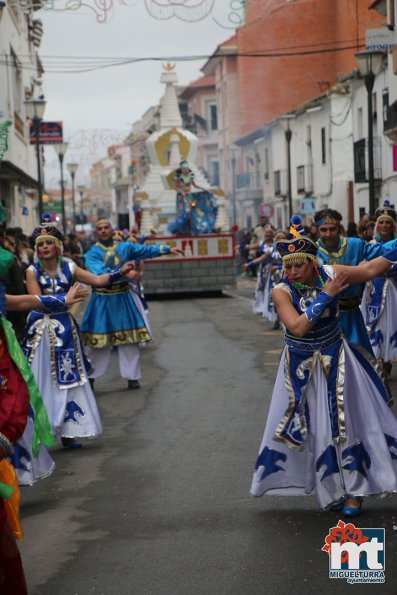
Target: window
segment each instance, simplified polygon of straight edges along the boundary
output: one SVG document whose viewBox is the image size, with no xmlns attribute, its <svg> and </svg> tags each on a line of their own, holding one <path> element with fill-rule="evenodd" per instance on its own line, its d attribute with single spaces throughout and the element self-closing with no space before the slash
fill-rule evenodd
<svg viewBox="0 0 397 595">
<path fill-rule="evenodd" d="M 265 148 L 265 153 L 264 160 L 265 158 L 264 169 L 264 178 L 265 180 L 269 180 L 269 149 L 267 148 Z"/>
<path fill-rule="evenodd" d="M 326 129 L 327 128 L 323 127 L 321 129 L 321 148 L 322 160 L 322 164 L 326 164 Z"/>
<path fill-rule="evenodd" d="M 207 110 L 208 114 L 209 130 L 212 131 L 216 131 L 218 128 L 217 107 L 216 103 L 214 102 L 210 102 L 212 103 L 208 103 L 208 108 Z"/>
<path fill-rule="evenodd" d="M 209 181 L 212 187 L 213 186 L 219 186 L 219 160 L 216 158 L 210 158 L 209 161 Z"/>
<path fill-rule="evenodd" d="M 297 167 L 297 191 L 300 192 L 305 192 L 305 169 L 303 165 Z"/>
<path fill-rule="evenodd" d="M 359 139 L 363 138 L 363 108 L 359 107 L 357 113 L 357 138 Z"/>
<path fill-rule="evenodd" d="M 274 191 L 276 196 L 280 196 L 281 194 L 281 172 L 280 170 L 276 170 L 275 172 L 274 170 Z"/>
<path fill-rule="evenodd" d="M 22 101 L 22 79 L 21 66 L 16 54 L 11 47 L 12 76 L 12 97 L 14 112 L 18 113 L 21 111 Z"/>
<path fill-rule="evenodd" d="M 389 98 L 389 93 L 388 89 L 384 89 L 382 92 L 382 112 L 384 129 L 386 127 L 388 119 Z"/>
</svg>

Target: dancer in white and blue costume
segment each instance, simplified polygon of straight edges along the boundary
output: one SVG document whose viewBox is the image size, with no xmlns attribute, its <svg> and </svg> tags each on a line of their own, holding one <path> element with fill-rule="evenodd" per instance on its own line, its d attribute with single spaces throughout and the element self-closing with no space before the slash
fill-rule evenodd
<svg viewBox="0 0 397 595">
<path fill-rule="evenodd" d="M 397 360 L 397 267 L 393 267 L 390 271 L 367 282 L 363 296 L 361 308 L 373 351 L 376 358 L 382 360 L 384 376 L 389 376 L 391 369 L 391 362 Z M 381 209 L 376 210 L 376 218 L 375 239 L 370 243 L 380 243 L 385 250 L 393 248 L 396 240 L 396 211 L 387 199 Z"/>
<path fill-rule="evenodd" d="M 269 225 L 264 231 L 264 240 L 258 244 L 260 255 L 254 259 L 250 260 L 242 265 L 242 270 L 246 271 L 252 267 L 257 266 L 257 280 L 253 304 L 253 313 L 258 313 L 264 315 L 265 305 L 265 291 L 269 276 L 271 274 L 272 256 L 275 251 L 275 245 L 273 239 L 274 231 Z"/>
<path fill-rule="evenodd" d="M 318 229 L 319 237 L 317 258 L 324 264 L 337 264 L 350 266 L 359 264 L 364 261 L 369 261 L 383 254 L 383 248 L 380 244 L 372 245 L 358 238 L 348 238 L 340 236 L 340 228 L 342 217 L 337 211 L 330 209 L 325 209 L 315 214 L 315 223 Z M 360 309 L 363 287 L 359 284 L 353 284 L 338 297 L 340 322 L 343 333 L 350 343 L 362 346 L 372 353 L 371 345 Z"/>
<path fill-rule="evenodd" d="M 55 435 L 60 435 L 64 446 L 75 448 L 81 445 L 73 440 L 78 437 L 96 437 L 103 431 L 95 399 L 88 380 L 88 372 L 90 365 L 83 348 L 77 323 L 65 305 L 61 305 L 56 313 L 50 313 L 42 309 L 33 310 L 28 318 L 24 339 L 24 350 L 42 394 L 48 415 Z M 28 268 L 26 273 L 28 293 L 42 295 L 43 300 L 53 301 L 59 295 L 66 293 L 76 280 L 94 286 L 104 286 L 119 282 L 132 267 L 132 263 L 127 263 L 123 269 L 113 274 L 95 275 L 77 267 L 73 261 L 62 257 L 62 234 L 55 226 L 45 225 L 36 228 L 31 236 L 35 246 L 35 263 Z"/>
<path fill-rule="evenodd" d="M 132 390 L 140 387 L 139 382 L 141 375 L 139 344 L 151 341 L 151 336 L 142 302 L 135 292 L 131 291 L 127 274 L 125 279 L 112 286 L 94 290 L 83 319 L 81 328 L 85 344 L 88 348 L 93 367 L 90 378 L 95 379 L 105 374 L 109 364 L 111 348 L 117 345 L 121 377 L 128 379 L 128 388 Z M 112 226 L 108 220 L 98 220 L 96 227 L 96 232 L 99 241 L 87 252 L 85 261 L 87 269 L 96 274 L 107 273 L 118 270 L 125 262 L 154 258 L 166 254 L 184 254 L 180 249 L 161 244 L 143 245 L 128 242 L 122 243 L 114 240 Z M 133 280 L 136 271 L 131 271 L 130 275 Z"/>
<path fill-rule="evenodd" d="M 388 396 L 383 383 L 375 369 L 368 352 L 348 343 L 342 334 L 338 316 L 338 295 L 349 284 L 361 283 L 386 271 L 397 257 L 397 249 L 358 267 L 317 265 L 316 259 L 317 247 L 312 241 L 300 235 L 299 225 L 294 218 L 291 239 L 277 242 L 277 246 L 283 258 L 285 277 L 273 291 L 273 297 L 281 320 L 286 327 L 285 342 L 264 434 L 255 468 L 251 489 L 252 495 L 314 495 L 321 509 L 332 506 L 343 511 L 346 516 L 360 515 L 362 497 L 368 495 L 382 495 L 397 491 L 397 422 L 388 405 Z"/>
</svg>

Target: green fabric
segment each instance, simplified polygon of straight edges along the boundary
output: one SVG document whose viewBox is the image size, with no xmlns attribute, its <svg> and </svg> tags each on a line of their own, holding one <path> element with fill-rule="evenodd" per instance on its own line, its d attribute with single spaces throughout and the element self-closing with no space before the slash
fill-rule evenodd
<svg viewBox="0 0 397 595">
<path fill-rule="evenodd" d="M 13 254 L 1 247 L 0 248 L 0 278 L 3 278 L 6 274 L 10 268 L 13 263 L 14 259 L 14 258 Z"/>
<path fill-rule="evenodd" d="M 30 403 L 34 411 L 34 429 L 32 441 L 32 449 L 34 456 L 38 455 L 41 444 L 47 446 L 51 446 L 55 444 L 55 440 L 47 413 L 40 391 L 30 367 L 22 350 L 17 340 L 11 323 L 1 316 L 1 322 L 6 338 L 8 350 L 13 361 L 18 368 L 27 386 L 30 398 Z"/>
<path fill-rule="evenodd" d="M 4 154 L 7 150 L 8 148 L 8 128 L 12 125 L 12 121 L 8 119 L 0 123 L 0 164 L 1 162 Z"/>
</svg>

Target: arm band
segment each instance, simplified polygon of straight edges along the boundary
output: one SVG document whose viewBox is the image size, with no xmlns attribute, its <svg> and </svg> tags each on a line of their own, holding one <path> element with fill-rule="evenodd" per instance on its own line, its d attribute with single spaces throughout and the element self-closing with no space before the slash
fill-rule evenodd
<svg viewBox="0 0 397 595">
<path fill-rule="evenodd" d="M 247 261 L 246 265 L 249 267 L 253 266 L 254 265 L 254 261 L 252 260 L 248 260 L 250 261 Z"/>
<path fill-rule="evenodd" d="M 36 296 L 42 304 L 43 308 L 53 313 L 67 311 L 68 307 L 66 303 L 66 294 L 60 294 L 56 295 L 40 295 Z"/>
<path fill-rule="evenodd" d="M 119 271 L 113 272 L 109 274 L 109 284 L 113 284 L 118 282 L 122 279 L 124 279 L 124 278 L 123 274 Z"/>
<path fill-rule="evenodd" d="M 326 309 L 332 302 L 334 298 L 330 294 L 323 290 L 319 294 L 316 298 L 307 309 L 305 312 L 305 314 L 309 322 L 314 323 L 318 322 Z"/>
</svg>

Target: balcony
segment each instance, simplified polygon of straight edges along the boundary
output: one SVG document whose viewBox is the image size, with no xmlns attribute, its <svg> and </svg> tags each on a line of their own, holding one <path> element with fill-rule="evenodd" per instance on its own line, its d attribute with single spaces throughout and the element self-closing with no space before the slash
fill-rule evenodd
<svg viewBox="0 0 397 595">
<path fill-rule="evenodd" d="M 366 137 L 354 142 L 354 179 L 355 183 L 368 183 L 368 140 Z M 374 180 L 381 180 L 382 176 L 381 157 L 381 138 L 377 136 L 373 138 L 374 158 Z"/>
<path fill-rule="evenodd" d="M 313 191 L 313 167 L 312 163 L 307 165 L 302 165 L 297 167 L 297 192 L 300 194 L 310 195 Z"/>
<path fill-rule="evenodd" d="M 261 181 L 261 176 L 259 172 L 244 172 L 246 173 L 237 174 L 236 179 L 236 189 L 238 190 L 243 189 L 247 189 L 258 190 L 262 188 Z"/>
</svg>

